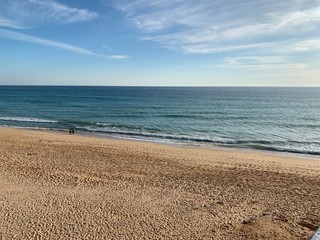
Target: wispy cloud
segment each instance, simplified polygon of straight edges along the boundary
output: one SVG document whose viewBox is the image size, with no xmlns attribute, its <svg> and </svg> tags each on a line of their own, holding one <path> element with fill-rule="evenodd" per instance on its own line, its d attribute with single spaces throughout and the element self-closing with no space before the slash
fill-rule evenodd
<svg viewBox="0 0 320 240">
<path fill-rule="evenodd" d="M 115 3 L 117 8 L 126 14 L 127 18 L 139 28 L 143 36 L 142 39 L 147 40 L 154 41 L 166 47 L 187 53 L 208 53 L 241 51 L 249 49 L 258 49 L 262 46 L 271 42 L 282 42 L 285 40 L 290 40 L 300 42 L 307 39 L 315 39 L 319 37 L 320 27 L 320 0 L 293 0 L 289 1 L 267 0 L 255 1 L 257 0 L 245 0 L 241 1 L 227 0 L 223 1 L 217 0 L 213 1 L 179 0 L 156 0 L 152 1 L 144 0 L 138 0 L 136 1 L 118 1 Z M 309 49 L 315 45 L 309 44 Z"/>
<path fill-rule="evenodd" d="M 298 42 L 297 42 L 292 46 L 293 50 L 297 51 L 298 52 L 302 52 L 315 51 L 320 51 L 320 40 L 319 38 L 317 39 L 311 39 Z"/>
<path fill-rule="evenodd" d="M 126 59 L 130 57 L 127 55 L 111 55 L 109 56 L 108 57 L 108 58 L 113 59 L 120 59 L 118 60 L 122 59 Z"/>
<path fill-rule="evenodd" d="M 17 29 L 21 29 L 25 28 L 25 27 L 16 22 L 15 21 L 3 18 L 0 15 L 0 26 L 4 27 Z"/>
<path fill-rule="evenodd" d="M 229 57 L 226 59 L 228 63 L 233 64 L 237 64 L 239 65 L 244 64 L 258 64 L 265 63 L 282 64 L 287 62 L 287 57 L 281 56 L 244 56 L 240 57 Z"/>
<path fill-rule="evenodd" d="M 245 68 L 260 68 L 281 69 L 288 69 L 293 68 L 298 69 L 302 69 L 307 67 L 307 65 L 303 63 L 297 63 L 291 59 L 287 56 L 242 56 L 238 57 L 228 57 L 225 59 L 225 63 L 221 65 L 219 65 L 220 67 Z"/>
<path fill-rule="evenodd" d="M 56 48 L 72 52 L 79 54 L 90 56 L 99 57 L 106 59 L 125 59 L 130 57 L 126 55 L 105 55 L 97 53 L 87 49 L 76 46 L 69 44 L 42 38 L 40 38 L 24 34 L 9 30 L 1 29 L 0 30 L 0 38 L 10 39 L 25 42 Z"/>
<path fill-rule="evenodd" d="M 53 0 L 0 0 L 0 26 L 8 27 L 13 28 L 22 28 L 33 27 L 41 24 L 56 23 L 62 24 L 85 21 L 88 21 L 98 17 L 97 13 L 84 9 L 73 8 L 63 4 L 57 2 Z"/>
</svg>

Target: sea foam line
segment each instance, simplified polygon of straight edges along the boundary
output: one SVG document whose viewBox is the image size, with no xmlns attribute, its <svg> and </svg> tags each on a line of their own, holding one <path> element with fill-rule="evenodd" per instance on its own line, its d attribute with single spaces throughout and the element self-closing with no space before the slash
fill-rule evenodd
<svg viewBox="0 0 320 240">
<path fill-rule="evenodd" d="M 30 122 L 47 123 L 55 123 L 58 121 L 50 120 L 35 118 L 19 117 L 0 117 L 0 120 L 3 121 L 8 121 L 25 122 Z"/>
</svg>

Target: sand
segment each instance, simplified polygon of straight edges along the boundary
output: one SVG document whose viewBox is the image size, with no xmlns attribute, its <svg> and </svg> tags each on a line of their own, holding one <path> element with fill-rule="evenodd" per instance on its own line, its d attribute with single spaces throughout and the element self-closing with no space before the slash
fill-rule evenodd
<svg viewBox="0 0 320 240">
<path fill-rule="evenodd" d="M 320 224 L 320 159 L 316 160 L 271 154 L 255 151 L 246 151 L 223 149 L 207 149 L 171 146 L 161 144 L 98 138 L 64 133 L 20 130 L 11 128 L 0 128 L 0 233 L 3 239 L 256 239 L 308 239 Z"/>
</svg>

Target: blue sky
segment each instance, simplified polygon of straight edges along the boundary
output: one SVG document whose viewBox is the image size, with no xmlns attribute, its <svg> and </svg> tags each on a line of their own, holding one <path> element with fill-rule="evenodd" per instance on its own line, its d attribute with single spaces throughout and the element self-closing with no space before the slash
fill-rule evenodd
<svg viewBox="0 0 320 240">
<path fill-rule="evenodd" d="M 320 85 L 320 0 L 244 0 L 240 1 L 234 0 L 105 0 L 0 0 L 0 84 L 67 85 L 134 85 L 215 86 L 229 86 Z"/>
</svg>

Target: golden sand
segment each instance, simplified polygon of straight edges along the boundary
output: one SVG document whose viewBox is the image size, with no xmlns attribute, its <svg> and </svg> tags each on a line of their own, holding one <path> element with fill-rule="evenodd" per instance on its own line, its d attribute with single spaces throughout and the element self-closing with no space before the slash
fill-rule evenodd
<svg viewBox="0 0 320 240">
<path fill-rule="evenodd" d="M 11 128 L 0 128 L 0 234 L 3 239 L 256 239 L 307 239 L 320 224 L 320 160 L 314 160 L 275 155 L 254 151 L 218 150 L 171 146 L 134 141 L 105 139 L 62 133 L 19 130 Z"/>
</svg>

